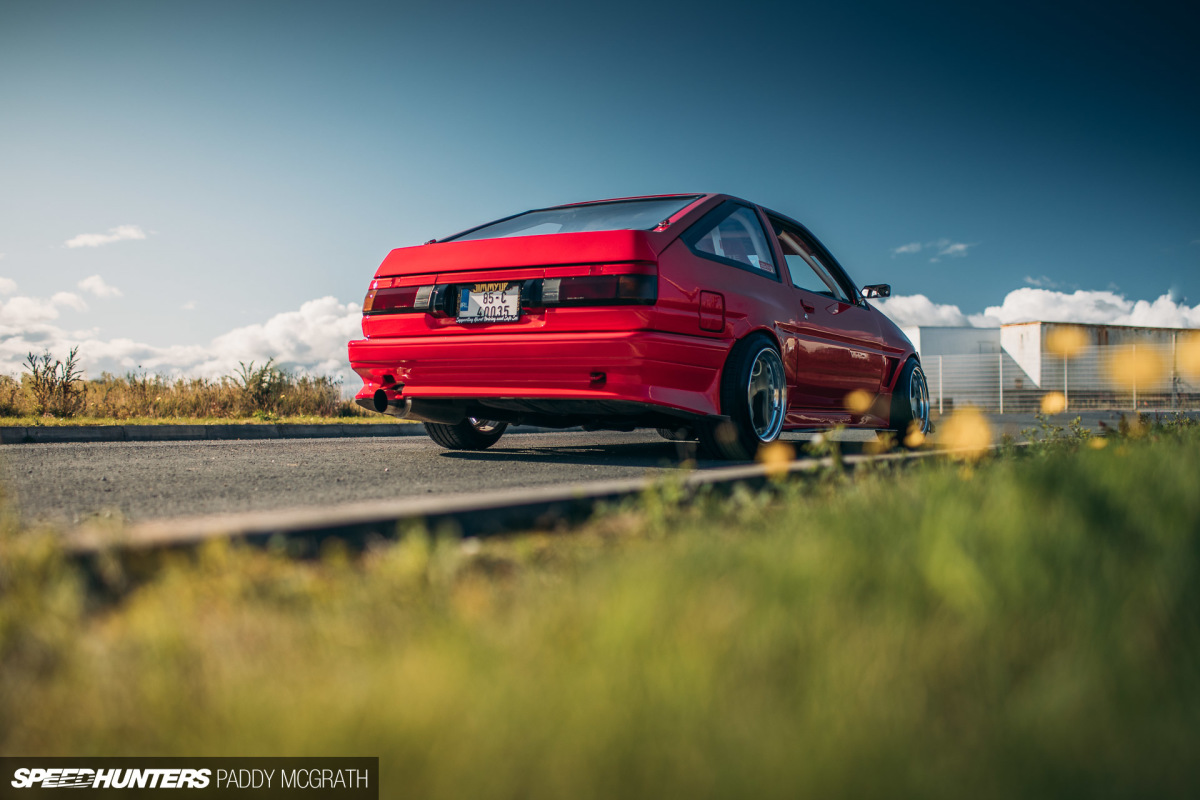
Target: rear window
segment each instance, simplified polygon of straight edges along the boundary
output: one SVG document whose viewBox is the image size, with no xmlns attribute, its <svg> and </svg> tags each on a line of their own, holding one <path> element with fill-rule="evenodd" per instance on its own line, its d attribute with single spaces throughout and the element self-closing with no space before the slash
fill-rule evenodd
<svg viewBox="0 0 1200 800">
<path fill-rule="evenodd" d="M 594 203 L 530 211 L 512 217 L 487 224 L 441 241 L 461 241 L 563 233 L 620 230 L 651 230 L 697 199 L 699 195 L 693 196 Z"/>
</svg>

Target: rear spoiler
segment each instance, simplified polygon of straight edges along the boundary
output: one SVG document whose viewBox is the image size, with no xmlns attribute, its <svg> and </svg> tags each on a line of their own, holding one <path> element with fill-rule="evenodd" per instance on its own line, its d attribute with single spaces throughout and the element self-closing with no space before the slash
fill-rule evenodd
<svg viewBox="0 0 1200 800">
<path fill-rule="evenodd" d="M 478 271 L 483 269 L 582 264 L 656 261 L 658 253 L 675 237 L 665 233 L 623 230 L 556 234 L 435 243 L 392 250 L 377 270 L 376 277 L 444 273 L 458 271 Z"/>
</svg>

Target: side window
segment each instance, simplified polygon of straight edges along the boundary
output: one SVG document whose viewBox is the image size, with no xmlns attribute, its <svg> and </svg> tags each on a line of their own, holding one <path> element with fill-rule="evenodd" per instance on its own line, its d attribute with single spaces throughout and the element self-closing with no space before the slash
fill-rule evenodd
<svg viewBox="0 0 1200 800">
<path fill-rule="evenodd" d="M 698 222 L 684 237 L 691 250 L 699 255 L 777 277 L 771 248 L 756 213 L 750 208 L 731 202 L 723 205 Z"/>
<path fill-rule="evenodd" d="M 848 303 L 852 302 L 844 289 L 798 233 L 777 220 L 772 219 L 772 224 L 779 241 L 793 285 L 797 288 L 834 298 L 842 302 Z"/>
</svg>

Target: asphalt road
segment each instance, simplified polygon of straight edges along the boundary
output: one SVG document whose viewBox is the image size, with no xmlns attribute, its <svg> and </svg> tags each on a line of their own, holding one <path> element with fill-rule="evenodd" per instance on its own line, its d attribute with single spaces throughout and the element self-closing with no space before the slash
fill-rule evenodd
<svg viewBox="0 0 1200 800">
<path fill-rule="evenodd" d="M 243 441 L 136 442 L 57 444 L 12 444 L 0 446 L 0 488 L 15 505 L 23 521 L 74 524 L 91 517 L 122 517 L 128 520 L 336 504 L 370 500 L 587 482 L 592 480 L 637 477 L 679 469 L 682 461 L 695 456 L 694 445 L 663 441 L 653 432 L 617 433 L 566 432 L 508 434 L 486 452 L 445 451 L 425 437 L 306 439 Z M 1016 433 L 1033 422 L 1032 417 L 1008 416 L 993 420 L 998 431 Z M 843 438 L 853 440 L 875 439 L 872 432 L 844 432 Z M 1116 415 L 1096 413 L 1084 417 L 1092 427 Z M 728 462 L 698 461 L 699 468 L 723 466 Z M 846 442 L 845 452 L 861 451 L 861 444 Z M 803 434 L 785 434 L 785 439 L 799 441 L 810 437 Z"/>
<path fill-rule="evenodd" d="M 681 461 L 694 455 L 694 446 L 664 441 L 651 431 L 630 433 L 577 432 L 508 434 L 486 452 L 445 451 L 426 437 L 237 441 L 139 442 L 4 445 L 0 450 L 0 484 L 13 498 L 24 522 L 42 521 L 72 524 L 93 516 L 121 516 L 128 520 L 330 504 L 440 493 L 461 493 L 632 477 L 678 469 Z M 724 466 L 726 462 L 700 461 L 699 466 Z"/>
</svg>

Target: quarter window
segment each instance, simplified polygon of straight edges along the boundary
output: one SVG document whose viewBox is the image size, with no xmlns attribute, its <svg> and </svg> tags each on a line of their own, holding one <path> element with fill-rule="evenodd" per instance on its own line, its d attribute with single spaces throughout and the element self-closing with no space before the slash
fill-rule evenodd
<svg viewBox="0 0 1200 800">
<path fill-rule="evenodd" d="M 686 239 L 691 249 L 699 255 L 726 262 L 772 276 L 776 275 L 772 252 L 756 213 L 750 208 L 734 203 L 727 203 L 696 224 Z"/>
</svg>

